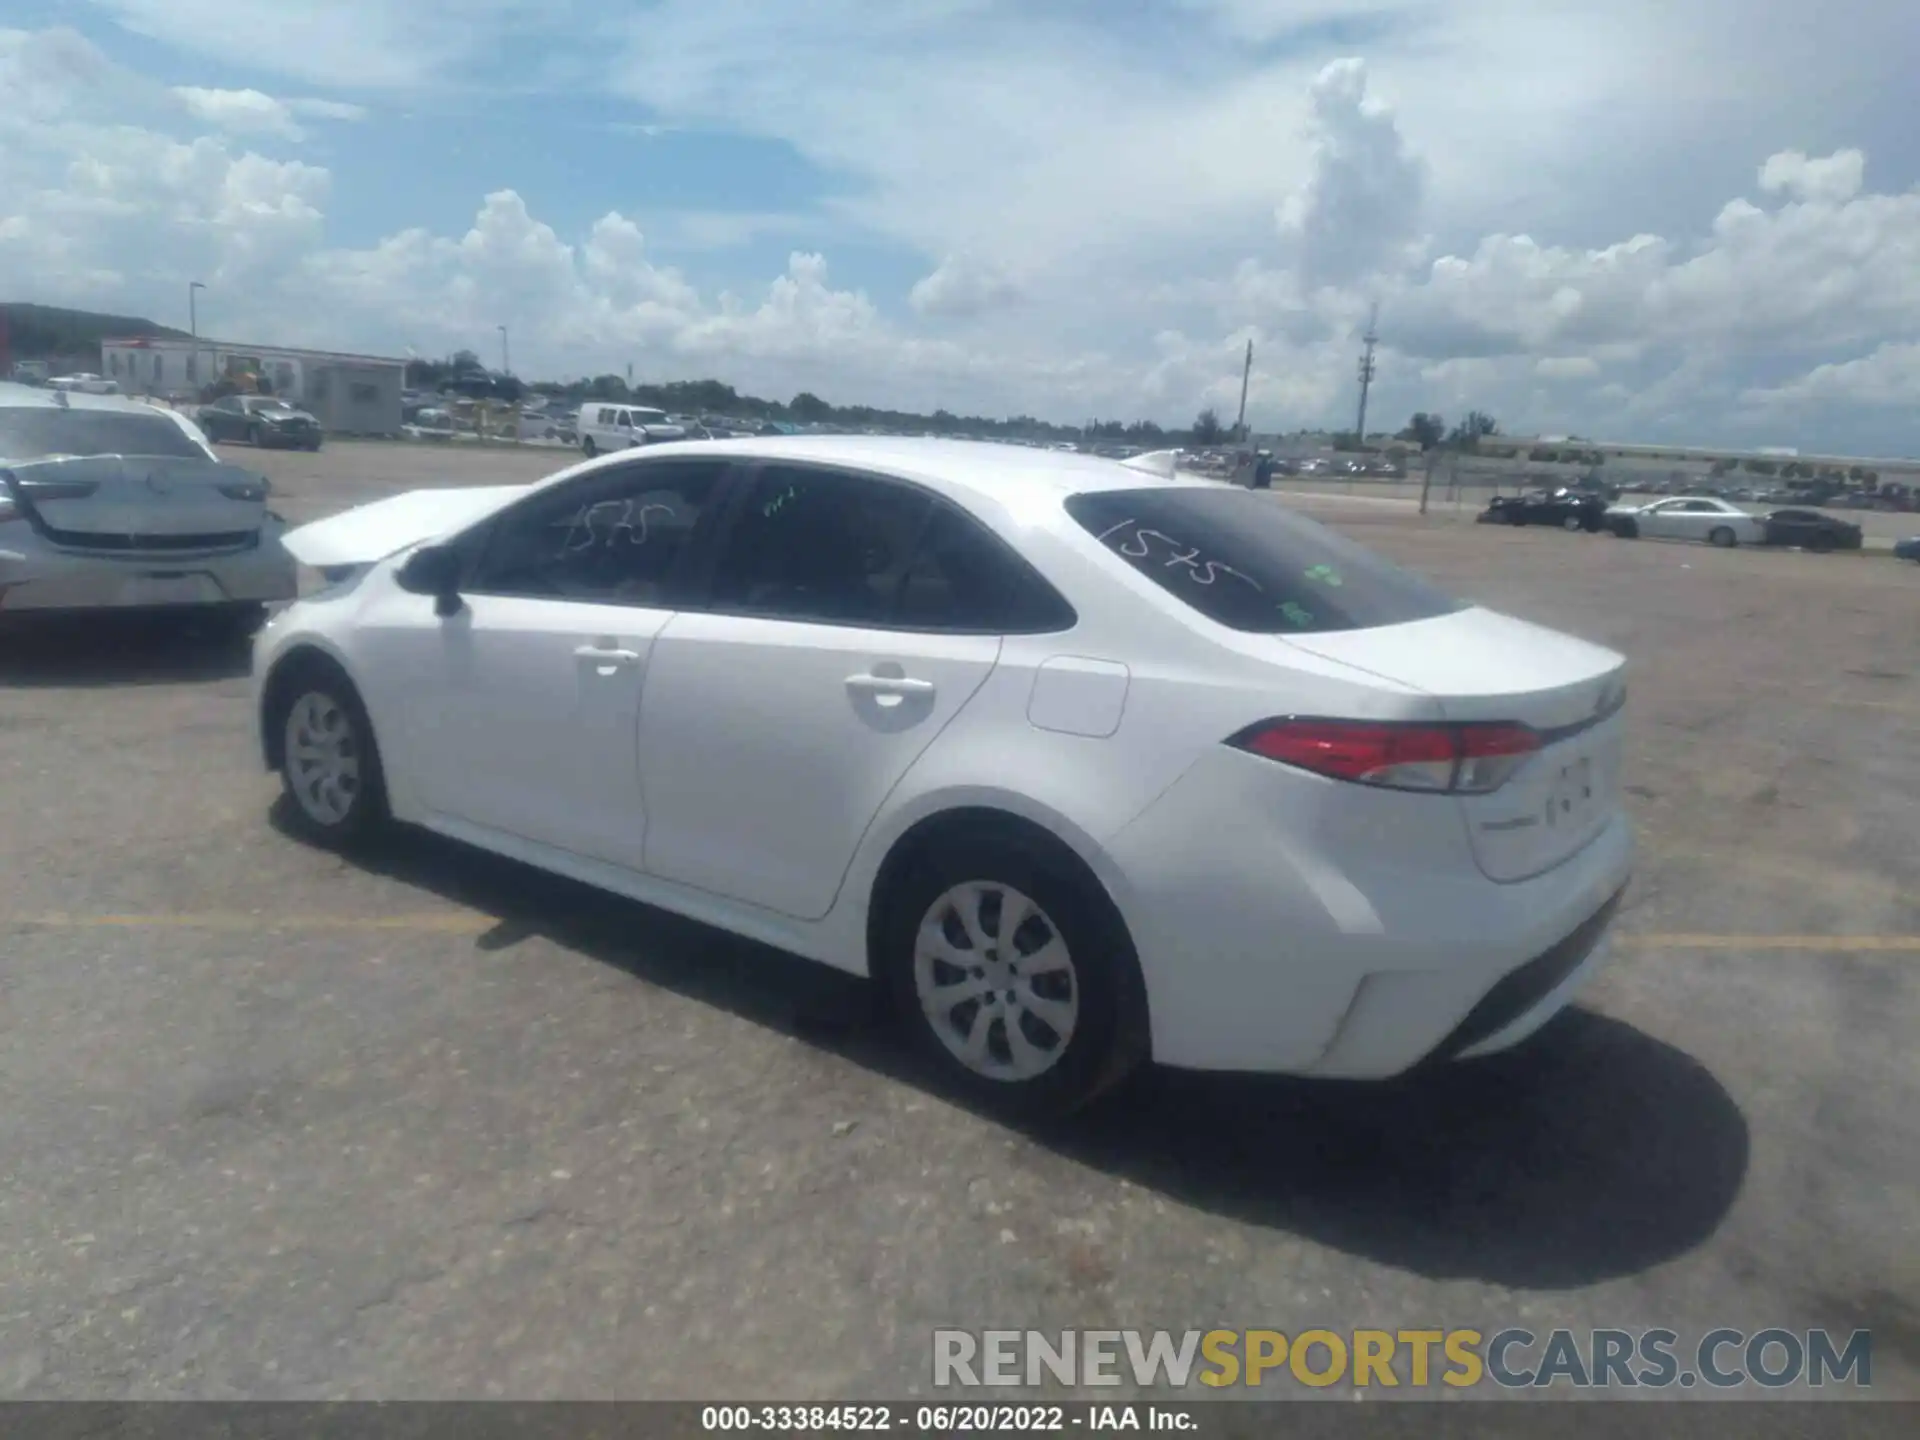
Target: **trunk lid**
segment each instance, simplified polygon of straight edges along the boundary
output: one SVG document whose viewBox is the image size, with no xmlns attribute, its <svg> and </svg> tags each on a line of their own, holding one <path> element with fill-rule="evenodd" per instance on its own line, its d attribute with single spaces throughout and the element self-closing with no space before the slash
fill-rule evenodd
<svg viewBox="0 0 1920 1440">
<path fill-rule="evenodd" d="M 210 459 L 105 455 L 44 460 L 9 466 L 13 491 L 23 507 L 53 543 L 75 549 L 121 551 L 218 547 L 252 542 L 266 518 L 267 482 L 245 469 Z"/>
<path fill-rule="evenodd" d="M 1489 878 L 1503 883 L 1523 880 L 1550 870 L 1575 855 L 1602 831 L 1619 808 L 1626 659 L 1614 651 L 1491 610 L 1473 608 L 1403 625 L 1287 637 L 1291 645 L 1431 695 L 1449 721 L 1503 721 L 1523 723 L 1540 734 L 1543 748 L 1493 794 L 1457 796 L 1478 865 Z"/>
</svg>

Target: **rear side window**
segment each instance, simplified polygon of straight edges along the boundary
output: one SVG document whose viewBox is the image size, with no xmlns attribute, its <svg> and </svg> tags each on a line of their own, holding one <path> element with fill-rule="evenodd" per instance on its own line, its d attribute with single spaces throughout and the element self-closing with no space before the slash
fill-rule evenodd
<svg viewBox="0 0 1920 1440">
<path fill-rule="evenodd" d="M 1085 493 L 1066 501 L 1067 512 L 1116 558 L 1212 621 L 1242 632 L 1279 634 L 1345 631 L 1407 623 L 1461 611 L 1467 605 L 1334 532 L 1250 490 L 1172 487 Z"/>
<path fill-rule="evenodd" d="M 932 499 L 915 489 L 839 472 L 801 467 L 769 466 L 761 471 L 721 551 L 712 587 L 716 608 L 792 620 L 860 626 L 885 626 L 892 622 L 895 598 L 932 511 Z"/>
<path fill-rule="evenodd" d="M 938 507 L 900 584 L 894 622 L 907 630 L 1003 634 L 1048 633 L 1071 629 L 1078 619 L 1067 601 L 996 536 L 972 518 L 944 505 Z"/>
<path fill-rule="evenodd" d="M 131 455 L 145 457 L 206 458 L 205 451 L 171 420 L 161 415 L 132 412 L 35 406 L 0 409 L 0 457 L 18 459 L 65 456 Z"/>
</svg>

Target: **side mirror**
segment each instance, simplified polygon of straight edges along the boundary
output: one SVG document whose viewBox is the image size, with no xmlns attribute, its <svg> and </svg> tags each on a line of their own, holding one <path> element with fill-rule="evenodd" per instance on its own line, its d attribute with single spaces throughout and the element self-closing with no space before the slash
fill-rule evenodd
<svg viewBox="0 0 1920 1440">
<path fill-rule="evenodd" d="M 396 577 L 400 587 L 412 593 L 434 596 L 435 613 L 443 617 L 457 613 L 463 607 L 458 590 L 460 574 L 460 557 L 452 547 L 444 545 L 428 545 L 414 552 L 402 566 Z"/>
</svg>

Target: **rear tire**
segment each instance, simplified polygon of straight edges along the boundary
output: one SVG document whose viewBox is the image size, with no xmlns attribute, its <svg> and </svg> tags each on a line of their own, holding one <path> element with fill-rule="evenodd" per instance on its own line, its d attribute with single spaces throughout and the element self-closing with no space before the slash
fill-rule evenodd
<svg viewBox="0 0 1920 1440">
<path fill-rule="evenodd" d="M 1569 514 L 1562 522 L 1564 529 L 1570 533 L 1576 533 L 1585 528 L 1586 523 L 1578 514 Z"/>
<path fill-rule="evenodd" d="M 291 828 L 305 840 L 329 849 L 346 850 L 366 841 L 388 821 L 384 775 L 372 727 L 355 688 L 336 665 L 311 660 L 283 678 L 274 678 L 275 698 L 266 720 L 280 747 L 280 770 Z"/>
<path fill-rule="evenodd" d="M 588 459 L 597 457 L 598 449 L 593 437 L 587 436 L 582 443 L 582 451 Z"/>
<path fill-rule="evenodd" d="M 1731 528 L 1723 526 L 1712 530 L 1709 535 L 1709 541 L 1718 548 L 1734 548 L 1738 543 L 1737 537 Z"/>
<path fill-rule="evenodd" d="M 1059 1117 L 1080 1109 L 1132 1073 L 1148 1056 L 1145 995 L 1133 946 L 1106 896 L 1089 890 L 1089 882 L 1021 836 L 987 831 L 936 842 L 892 887 L 876 937 L 873 971 L 918 1048 L 954 1089 L 995 1112 L 1031 1119 Z"/>
<path fill-rule="evenodd" d="M 1814 553 L 1830 553 L 1835 547 L 1833 537 L 1829 534 L 1823 531 L 1817 532 L 1808 539 L 1805 548 Z"/>
</svg>

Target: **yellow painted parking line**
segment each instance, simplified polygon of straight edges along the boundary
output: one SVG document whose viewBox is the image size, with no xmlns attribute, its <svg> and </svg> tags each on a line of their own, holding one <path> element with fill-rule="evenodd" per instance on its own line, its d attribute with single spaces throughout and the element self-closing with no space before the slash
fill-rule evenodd
<svg viewBox="0 0 1920 1440">
<path fill-rule="evenodd" d="M 165 914 L 76 914 L 72 913 L 0 914 L 0 925 L 20 925 L 56 929 L 162 929 L 222 931 L 387 932 L 453 935 L 480 935 L 502 923 L 500 918 L 472 911 L 438 911 L 384 916 L 274 914 L 235 912 L 200 912 Z M 1800 951 L 1823 953 L 1920 953 L 1920 935 L 1776 935 L 1616 931 L 1614 944 L 1631 950 Z"/>
<path fill-rule="evenodd" d="M 1920 935 L 1747 935 L 1622 932 L 1615 935 L 1615 945 L 1633 949 L 1714 950 L 1763 950 L 1841 953 L 1868 952 L 1897 953 L 1920 953 Z"/>
</svg>

